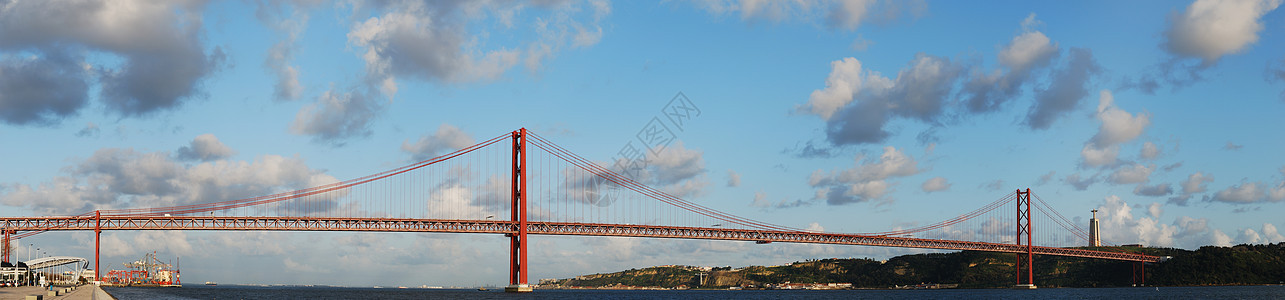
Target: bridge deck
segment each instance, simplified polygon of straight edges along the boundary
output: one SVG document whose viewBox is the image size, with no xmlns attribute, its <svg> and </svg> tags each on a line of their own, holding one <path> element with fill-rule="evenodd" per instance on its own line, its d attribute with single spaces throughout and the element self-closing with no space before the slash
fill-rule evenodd
<svg viewBox="0 0 1285 300">
<path fill-rule="evenodd" d="M 0 228 L 21 231 L 39 231 L 94 230 L 98 224 L 102 230 L 236 230 L 259 231 L 361 231 L 471 233 L 513 234 L 517 232 L 518 224 L 512 221 L 373 218 L 248 217 L 188 216 L 103 216 L 100 220 L 93 217 L 48 217 L 0 218 Z M 832 244 L 1017 253 L 1026 253 L 1026 246 L 995 243 L 815 232 L 637 225 L 551 222 L 527 222 L 527 234 L 667 238 Z M 1140 254 L 1111 252 L 1082 249 L 1034 246 L 1031 251 L 1035 254 L 1131 261 L 1156 262 L 1160 257 Z"/>
</svg>

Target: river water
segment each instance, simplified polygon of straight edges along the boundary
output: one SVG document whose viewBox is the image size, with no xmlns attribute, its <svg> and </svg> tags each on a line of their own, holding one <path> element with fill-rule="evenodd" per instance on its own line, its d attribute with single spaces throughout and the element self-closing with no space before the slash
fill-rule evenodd
<svg viewBox="0 0 1285 300">
<path fill-rule="evenodd" d="M 780 299 L 784 298 L 797 299 L 1025 299 L 1165 299 L 1285 299 L 1285 286 L 1166 287 L 1106 288 L 1068 288 L 1025 290 L 989 289 L 903 290 L 844 290 L 824 291 L 802 290 L 758 290 L 738 291 L 704 290 L 666 291 L 625 290 L 540 290 L 527 294 L 508 294 L 498 290 L 482 291 L 473 290 L 318 287 L 202 286 L 177 288 L 103 288 L 109 293 L 122 300 L 139 299 L 454 299 L 458 298 L 477 299 Z"/>
</svg>

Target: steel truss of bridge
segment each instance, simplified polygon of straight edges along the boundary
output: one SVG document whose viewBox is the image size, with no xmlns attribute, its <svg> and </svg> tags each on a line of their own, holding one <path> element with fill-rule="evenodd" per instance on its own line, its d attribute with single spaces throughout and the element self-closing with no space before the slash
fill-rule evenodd
<svg viewBox="0 0 1285 300">
<path fill-rule="evenodd" d="M 46 217 L 0 218 L 0 228 L 21 231 L 114 230 L 234 230 L 257 231 L 352 231 L 397 232 L 483 233 L 512 235 L 518 233 L 519 224 L 511 221 L 374 218 L 249 217 L 183 216 L 104 216 L 99 218 L 91 217 Z M 753 241 L 761 243 L 776 242 L 853 245 L 1017 253 L 1028 252 L 1026 245 L 915 238 L 792 231 L 761 230 L 584 223 L 547 222 L 527 221 L 527 234 L 668 238 Z M 1098 251 L 1085 249 L 1032 246 L 1033 254 L 1106 259 L 1139 262 L 1157 262 L 1161 257 L 1139 254 Z"/>
</svg>

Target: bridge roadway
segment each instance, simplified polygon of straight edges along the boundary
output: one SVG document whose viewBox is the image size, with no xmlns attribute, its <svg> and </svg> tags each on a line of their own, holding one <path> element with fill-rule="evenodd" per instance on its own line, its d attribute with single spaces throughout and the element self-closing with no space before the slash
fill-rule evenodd
<svg viewBox="0 0 1285 300">
<path fill-rule="evenodd" d="M 0 228 L 23 231 L 109 230 L 234 230 L 257 231 L 353 231 L 517 234 L 518 222 L 497 220 L 464 220 L 372 218 L 258 217 L 182 216 L 103 216 L 99 219 L 90 217 L 34 217 L 0 218 Z M 538 222 L 527 221 L 527 234 L 669 238 L 751 241 L 854 245 L 1016 253 L 1026 253 L 1026 246 L 1011 244 L 833 233 L 741 229 L 588 223 Z M 1032 246 L 1033 254 L 1105 259 L 1122 261 L 1157 262 L 1161 257 L 1140 254 L 1099 251 L 1084 249 Z"/>
</svg>

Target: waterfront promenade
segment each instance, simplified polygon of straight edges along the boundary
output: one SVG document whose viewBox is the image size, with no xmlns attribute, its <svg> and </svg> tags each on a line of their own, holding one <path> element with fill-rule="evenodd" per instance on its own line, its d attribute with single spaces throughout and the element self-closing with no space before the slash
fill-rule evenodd
<svg viewBox="0 0 1285 300">
<path fill-rule="evenodd" d="M 34 286 L 10 287 L 0 288 L 0 300 L 23 299 L 29 295 L 42 295 L 44 300 L 109 300 L 113 299 L 104 292 L 98 292 L 102 289 L 93 285 L 83 285 L 68 293 L 60 296 L 48 297 L 44 288 Z M 96 293 L 99 297 L 94 297 Z"/>
</svg>

